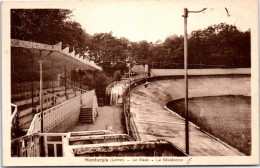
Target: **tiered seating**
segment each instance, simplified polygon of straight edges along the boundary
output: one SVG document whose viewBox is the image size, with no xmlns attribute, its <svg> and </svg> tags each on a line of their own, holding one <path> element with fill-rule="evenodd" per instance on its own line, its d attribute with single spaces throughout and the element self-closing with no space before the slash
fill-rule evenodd
<svg viewBox="0 0 260 168">
<path fill-rule="evenodd" d="M 29 128 L 32 120 L 35 114 L 40 112 L 41 105 L 40 104 L 40 91 L 38 90 L 34 90 L 33 93 L 33 98 L 32 97 L 32 92 L 27 91 L 23 93 L 17 93 L 12 95 L 12 103 L 18 106 L 19 116 L 19 125 L 25 132 Z M 49 87 L 43 89 L 43 110 L 45 110 L 55 105 L 59 104 L 80 94 L 80 89 L 76 89 L 70 85 L 67 85 L 66 92 L 65 91 L 65 86 L 57 86 L 53 88 L 49 88 Z M 32 98 L 33 102 L 32 104 Z"/>
</svg>

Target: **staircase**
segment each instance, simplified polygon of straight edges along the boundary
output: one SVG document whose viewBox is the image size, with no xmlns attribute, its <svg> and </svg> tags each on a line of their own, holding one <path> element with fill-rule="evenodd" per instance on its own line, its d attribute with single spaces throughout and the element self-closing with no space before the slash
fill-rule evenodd
<svg viewBox="0 0 260 168">
<path fill-rule="evenodd" d="M 93 121 L 93 119 L 92 108 L 88 108 L 83 106 L 82 108 L 81 106 L 81 109 L 79 118 L 79 122 L 82 123 L 92 123 Z"/>
</svg>

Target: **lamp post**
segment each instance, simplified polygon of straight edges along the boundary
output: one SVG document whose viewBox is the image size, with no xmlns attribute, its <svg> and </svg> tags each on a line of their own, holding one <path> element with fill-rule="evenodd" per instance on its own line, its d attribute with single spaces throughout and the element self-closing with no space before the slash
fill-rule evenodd
<svg viewBox="0 0 260 168">
<path fill-rule="evenodd" d="M 131 74 L 131 64 L 129 61 L 129 115 L 130 113 L 130 103 L 131 89 L 131 77 L 130 79 L 131 75 L 130 72 Z"/>
<path fill-rule="evenodd" d="M 203 10 L 197 11 L 188 11 L 188 9 L 186 8 L 184 8 L 184 15 L 183 13 L 184 21 L 184 60 L 185 78 L 185 136 L 186 148 L 186 152 L 189 156 L 189 126 L 188 122 L 189 118 L 188 113 L 188 50 L 187 33 L 187 21 L 188 13 L 198 13 L 203 11 L 207 9 L 205 8 L 201 9 Z"/>
<path fill-rule="evenodd" d="M 131 77 L 130 79 L 131 75 L 131 62 L 130 53 L 128 53 L 129 68 L 129 115 L 130 113 L 130 103 L 131 89 Z M 132 46 L 131 42 L 130 44 L 129 42 L 127 45 L 128 48 L 131 48 Z"/>
</svg>

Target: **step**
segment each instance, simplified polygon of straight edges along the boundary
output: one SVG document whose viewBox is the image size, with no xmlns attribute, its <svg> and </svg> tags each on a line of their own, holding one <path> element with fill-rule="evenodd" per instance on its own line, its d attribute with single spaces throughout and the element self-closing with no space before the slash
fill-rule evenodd
<svg viewBox="0 0 260 168">
<path fill-rule="evenodd" d="M 26 130 L 24 129 L 29 129 L 32 121 L 33 120 L 29 121 L 21 126 L 20 125 L 21 129 Z"/>
<path fill-rule="evenodd" d="M 28 108 L 21 111 L 20 112 L 19 119 L 19 123 L 20 127 L 24 129 L 28 129 L 30 126 L 30 124 L 35 114 L 36 113 L 32 113 L 32 109 L 31 104 L 27 104 L 24 106 L 28 106 Z M 50 102 L 44 103 L 43 106 L 43 111 L 51 107 L 52 105 L 52 101 Z M 57 99 L 56 101 L 56 105 L 65 101 L 66 101 L 66 97 L 65 95 L 62 97 Z M 36 111 L 34 112 L 40 112 L 40 104 L 36 104 L 36 108 L 35 106 Z M 73 98 L 74 96 L 75 98 L 75 94 L 73 93 L 69 93 L 68 96 L 69 99 Z M 18 109 L 19 111 L 19 106 Z M 92 108 L 91 111 L 92 113 Z"/>
<path fill-rule="evenodd" d="M 44 95 L 43 98 L 43 99 L 47 99 L 53 97 L 53 95 L 57 97 L 60 97 L 65 95 L 65 90 L 60 90 L 62 91 L 57 91 L 53 93 L 55 94 L 49 93 Z M 11 102 L 19 106 L 22 105 L 30 103 L 32 103 L 32 98 L 30 97 L 26 98 L 28 99 L 22 99 L 17 101 L 13 101 Z M 73 89 L 69 89 L 68 91 L 67 89 L 67 94 L 76 94 L 73 91 Z M 38 102 L 40 100 L 39 96 L 34 96 L 34 102 Z"/>
<path fill-rule="evenodd" d="M 88 117 L 79 117 L 80 121 L 82 119 L 92 119 L 92 116 Z"/>
<path fill-rule="evenodd" d="M 26 92 L 13 94 L 11 94 L 12 103 L 13 102 L 15 102 L 23 99 L 26 97 L 23 95 L 26 95 L 30 97 L 31 99 L 31 91 Z M 57 87 L 53 89 L 56 93 L 57 92 L 66 89 L 63 87 Z M 43 89 L 43 92 L 48 93 L 52 93 L 52 89 L 50 88 L 46 89 Z M 36 93 L 40 94 L 39 93 L 39 90 L 35 91 L 37 90 L 34 90 L 34 97 L 39 97 L 35 95 L 37 94 Z"/>
<path fill-rule="evenodd" d="M 22 116 L 32 113 L 32 111 L 31 104 L 27 104 L 25 105 L 29 107 L 20 111 L 20 116 Z M 57 105 L 65 101 L 66 101 L 66 96 L 63 96 L 63 97 L 56 99 L 56 101 L 55 105 Z M 52 101 L 48 102 L 43 103 L 43 108 L 46 109 L 48 107 L 54 106 L 52 105 Z M 40 108 L 40 106 L 39 102 L 34 102 L 34 107 L 36 110 L 36 112 L 39 112 Z M 74 97 L 73 94 L 71 94 L 67 97 L 72 98 Z M 19 111 L 19 107 L 20 107 L 19 105 L 18 109 Z"/>
<path fill-rule="evenodd" d="M 81 107 L 81 111 L 92 111 L 92 108 L 87 108 Z"/>
<path fill-rule="evenodd" d="M 82 111 L 81 110 L 80 115 L 84 114 L 82 115 L 91 115 L 92 113 L 92 111 L 89 111 L 85 112 L 87 111 Z"/>
<path fill-rule="evenodd" d="M 93 120 L 91 119 L 81 119 L 83 120 L 79 120 L 79 122 L 93 122 Z"/>
<path fill-rule="evenodd" d="M 93 123 L 93 121 L 91 120 L 81 120 L 78 122 L 83 123 Z"/>
<path fill-rule="evenodd" d="M 92 114 L 92 111 L 81 111 L 80 114 Z"/>
<path fill-rule="evenodd" d="M 33 113 L 32 111 L 32 107 L 28 107 L 28 108 L 21 111 L 18 112 L 20 112 L 19 117 L 20 118 L 22 118 Z M 43 103 L 43 110 L 47 109 L 51 107 L 52 107 L 52 102 L 46 102 L 48 103 Z M 40 104 L 37 104 L 35 107 L 34 105 L 35 113 L 40 112 Z M 18 109 L 19 111 L 19 108 Z"/>
<path fill-rule="evenodd" d="M 92 110 L 90 111 L 81 111 L 80 114 L 92 114 Z"/>
<path fill-rule="evenodd" d="M 92 113 L 91 115 L 80 115 L 80 118 L 88 117 L 92 117 Z"/>
<path fill-rule="evenodd" d="M 30 125 L 28 125 L 29 122 L 30 124 L 33 119 L 35 114 L 31 114 L 33 113 L 30 114 L 25 117 L 21 118 L 19 118 L 19 125 L 22 129 L 27 128 L 29 128 Z"/>
<path fill-rule="evenodd" d="M 80 114 L 81 117 L 85 117 L 92 116 L 92 113 L 88 113 L 90 114 Z"/>
<path fill-rule="evenodd" d="M 28 126 L 28 122 L 29 124 L 33 118 L 35 114 L 35 113 L 32 113 L 32 109 L 30 106 L 29 108 L 24 110 L 20 112 L 19 119 L 19 124 L 22 128 L 26 128 L 28 127 L 29 129 L 30 123 Z M 43 111 L 53 106 L 51 104 L 50 102 L 48 103 L 44 103 L 43 106 Z M 36 113 L 39 112 L 40 112 L 40 106 L 39 104 L 36 108 L 36 112 L 35 110 Z M 64 95 L 64 97 L 64 102 L 66 99 Z"/>
<path fill-rule="evenodd" d="M 78 118 L 83 119 L 92 119 L 92 116 L 81 116 Z"/>
<path fill-rule="evenodd" d="M 84 109 L 81 108 L 81 111 L 79 112 L 84 113 L 91 113 L 92 111 L 92 109 L 88 110 Z"/>
</svg>

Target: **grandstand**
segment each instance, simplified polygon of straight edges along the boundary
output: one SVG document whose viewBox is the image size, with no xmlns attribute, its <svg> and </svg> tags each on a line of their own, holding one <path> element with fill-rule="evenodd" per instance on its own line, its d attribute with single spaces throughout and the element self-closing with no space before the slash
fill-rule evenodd
<svg viewBox="0 0 260 168">
<path fill-rule="evenodd" d="M 12 126 L 11 130 L 12 138 L 12 157 L 34 157 L 45 156 L 49 157 L 53 156 L 57 157 L 62 156 L 76 157 L 83 156 L 176 156 L 186 156 L 186 154 L 173 144 L 169 142 L 161 140 L 149 141 L 136 141 L 127 135 L 123 134 L 116 134 L 108 130 L 104 130 L 69 132 L 77 123 L 93 123 L 98 116 L 99 110 L 95 90 L 89 91 L 88 87 L 74 81 L 70 80 L 70 71 L 77 69 L 102 70 L 102 68 L 78 55 L 75 55 L 75 51 L 70 52 L 69 47 L 62 49 L 62 44 L 52 45 L 42 44 L 12 39 L 11 69 L 12 75 L 11 97 L 12 115 L 11 120 Z M 41 71 L 38 63 L 39 59 L 43 64 L 43 69 Z M 39 81 L 39 77 L 42 72 L 43 80 L 42 85 Z M 132 77 L 132 82 L 138 80 L 139 77 Z M 123 92 L 120 92 L 120 96 L 123 96 Z M 39 98 L 42 96 L 42 104 Z"/>
<path fill-rule="evenodd" d="M 11 101 L 17 112 L 13 117 L 16 116 L 16 125 L 12 133 L 13 137 L 23 135 L 28 131 L 33 119 L 35 115 L 39 113 L 41 108 L 40 101 L 40 85 L 39 78 L 40 76 L 39 59 L 43 59 L 43 81 L 42 90 L 43 100 L 42 107 L 43 111 L 76 97 L 88 90 L 88 87 L 70 80 L 70 71 L 76 68 L 79 69 L 102 70 L 102 68 L 98 66 L 93 62 L 84 59 L 77 54 L 75 56 L 75 51 L 69 52 L 69 47 L 62 49 L 62 44 L 61 42 L 55 45 L 50 45 L 14 39 L 11 39 L 11 46 Z M 19 135 L 14 135 L 16 131 L 20 132 Z M 63 74 L 63 78 L 59 77 Z"/>
</svg>

